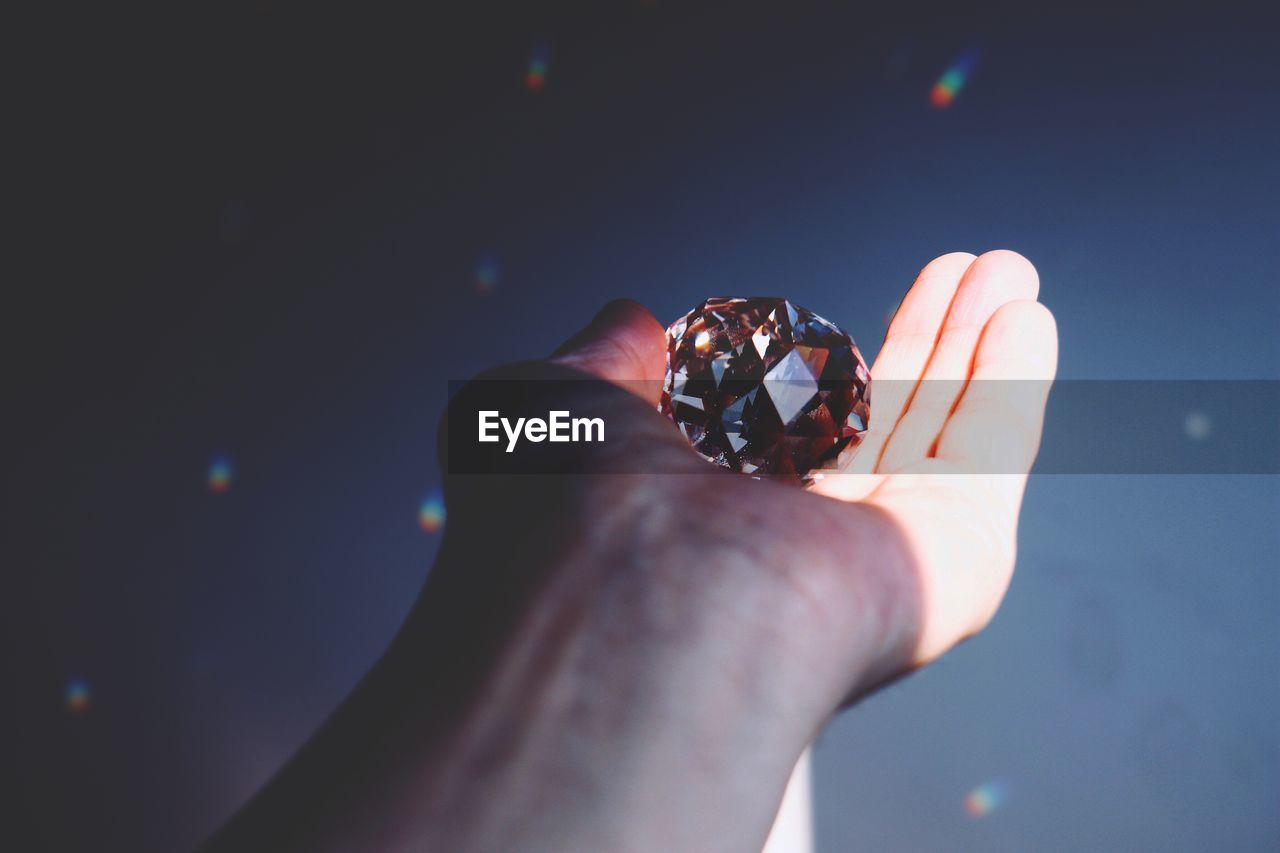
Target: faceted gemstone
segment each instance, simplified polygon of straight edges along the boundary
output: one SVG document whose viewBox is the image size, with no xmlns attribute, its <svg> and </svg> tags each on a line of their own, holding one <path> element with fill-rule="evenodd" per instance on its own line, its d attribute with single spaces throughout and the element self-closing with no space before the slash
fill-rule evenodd
<svg viewBox="0 0 1280 853">
<path fill-rule="evenodd" d="M 707 300 L 667 329 L 668 367 L 660 401 L 660 411 L 672 419 L 701 456 L 726 467 L 754 475 L 782 475 L 808 485 L 824 470 L 837 469 L 859 446 L 869 421 L 869 371 L 851 337 L 830 322 L 782 298 L 715 298 Z"/>
</svg>

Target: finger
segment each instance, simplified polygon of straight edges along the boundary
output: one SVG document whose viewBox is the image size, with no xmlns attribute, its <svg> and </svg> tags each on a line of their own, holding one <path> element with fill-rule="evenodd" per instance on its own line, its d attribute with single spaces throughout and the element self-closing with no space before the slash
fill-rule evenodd
<svg viewBox="0 0 1280 853">
<path fill-rule="evenodd" d="M 972 473 L 1026 475 L 1033 463 L 1040 444 L 1049 389 L 1057 369 L 1057 332 L 1053 315 L 1046 307 L 1035 301 L 1013 301 L 1001 307 L 988 322 L 975 355 L 972 376 L 954 412 L 939 437 L 936 456 Z"/>
<path fill-rule="evenodd" d="M 661 382 L 665 374 L 666 352 L 664 329 L 648 310 L 632 300 L 619 299 L 606 304 L 591 322 L 558 348 L 551 361 L 582 370 L 619 385 L 656 405 Z"/>
<path fill-rule="evenodd" d="M 923 268 L 896 311 L 872 370 L 873 388 L 870 428 L 849 469 L 848 474 L 866 474 L 874 470 L 887 439 L 896 425 L 938 341 L 944 320 L 964 273 L 977 257 L 970 253 L 956 252 L 938 257 Z"/>
<path fill-rule="evenodd" d="M 940 334 L 921 381 L 888 441 L 880 462 L 880 471 L 891 473 L 908 467 L 929 456 L 946 421 L 958 400 L 972 369 L 979 339 L 986 324 L 1001 306 L 1014 300 L 1035 300 L 1039 290 L 1038 275 L 1030 262 L 1015 252 L 999 250 L 982 254 L 966 271 L 949 309 Z"/>
</svg>

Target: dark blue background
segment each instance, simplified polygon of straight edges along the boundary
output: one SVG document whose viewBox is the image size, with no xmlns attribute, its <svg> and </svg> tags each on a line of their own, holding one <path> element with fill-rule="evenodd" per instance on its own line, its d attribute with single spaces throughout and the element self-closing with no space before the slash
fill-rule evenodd
<svg viewBox="0 0 1280 853">
<path fill-rule="evenodd" d="M 1015 248 L 1035 262 L 1061 331 L 1063 376 L 1093 379 L 1280 379 L 1278 23 L 1274 17 L 1106 6 L 1035 10 L 746 8 L 654 2 L 389 13 L 258 3 L 207 12 L 67 18 L 31 32 L 17 162 L 31 185 L 15 244 L 39 262 L 5 290 L 10 409 L 4 540 L 16 832 L 38 832 L 50 849 L 170 849 L 193 844 L 271 773 L 348 690 L 393 634 L 428 571 L 438 537 L 417 527 L 417 504 L 437 481 L 433 432 L 451 378 L 551 350 L 611 296 L 639 298 L 665 322 L 710 294 L 780 293 L 841 323 L 872 357 L 891 311 L 920 266 L 943 251 Z M 1273 850 L 1280 842 L 1280 597 L 1276 477 L 1043 476 L 1032 480 L 1022 520 L 1018 577 L 992 629 L 931 668 L 842 715 L 816 751 L 820 850 Z M 928 102 L 936 77 L 966 49 L 980 56 L 969 83 L 945 111 Z M 1001 778 L 1010 796 L 984 820 L 964 814 L 966 791 Z M 230 492 L 210 493 L 205 470 L 218 451 L 235 460 Z M 522 84 L 537 43 L 547 44 L 550 72 L 540 93 Z M 90 683 L 90 710 L 70 714 L 63 695 L 73 677 Z M 490 293 L 476 290 L 476 269 L 491 258 L 499 273 Z"/>
</svg>

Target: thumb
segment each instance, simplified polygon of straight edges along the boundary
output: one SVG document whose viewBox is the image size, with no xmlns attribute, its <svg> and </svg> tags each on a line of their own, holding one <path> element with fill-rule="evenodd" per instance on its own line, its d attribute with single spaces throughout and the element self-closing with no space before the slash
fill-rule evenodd
<svg viewBox="0 0 1280 853">
<path fill-rule="evenodd" d="M 657 384 L 664 378 L 666 366 L 666 342 L 663 328 L 648 310 L 633 300 L 619 299 L 606 304 L 590 323 L 571 337 L 554 352 L 551 360 L 556 363 L 585 371 L 655 401 Z"/>
<path fill-rule="evenodd" d="M 593 470 L 597 473 L 687 467 L 690 458 L 702 466 L 673 425 L 655 411 L 666 368 L 665 331 L 649 311 L 632 300 L 616 300 L 607 304 L 588 324 L 558 348 L 548 360 L 520 362 L 485 371 L 453 392 L 437 434 L 439 463 L 448 474 L 537 473 Z M 475 437 L 478 415 L 500 411 L 508 415 L 535 415 L 554 411 L 609 420 L 609 446 L 633 446 L 637 437 L 646 438 L 647 453 L 613 451 L 602 442 L 598 447 L 535 443 L 516 456 L 498 445 L 477 446 L 468 437 L 455 442 L 451 455 L 449 436 Z"/>
</svg>

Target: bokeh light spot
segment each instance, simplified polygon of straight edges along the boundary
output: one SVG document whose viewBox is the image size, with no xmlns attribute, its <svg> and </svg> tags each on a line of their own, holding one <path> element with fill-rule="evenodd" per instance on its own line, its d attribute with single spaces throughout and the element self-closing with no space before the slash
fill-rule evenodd
<svg viewBox="0 0 1280 853">
<path fill-rule="evenodd" d="M 962 53 L 942 74 L 931 90 L 930 101 L 935 108 L 944 109 L 950 106 L 964 87 L 977 61 L 978 55 L 976 50 L 970 49 Z"/>
<path fill-rule="evenodd" d="M 499 269 L 496 259 L 491 256 L 484 256 L 478 263 L 475 274 L 475 285 L 478 292 L 485 293 L 491 291 L 496 284 L 499 276 Z"/>
<path fill-rule="evenodd" d="M 969 816 L 975 819 L 985 818 L 1001 807 L 1008 797 L 1008 787 L 1006 783 L 1000 780 L 992 780 L 977 786 L 968 793 L 964 800 L 964 809 Z"/>
<path fill-rule="evenodd" d="M 1188 438 L 1194 441 L 1204 441 L 1210 437 L 1212 430 L 1212 420 L 1207 414 L 1201 411 L 1192 411 L 1187 414 L 1184 421 L 1184 429 Z"/>
<path fill-rule="evenodd" d="M 419 506 L 418 517 L 419 526 L 427 533 L 438 533 L 443 527 L 446 516 L 446 511 L 443 497 L 438 489 L 432 489 L 424 498 Z"/>
<path fill-rule="evenodd" d="M 67 684 L 65 695 L 66 709 L 73 714 L 82 714 L 88 711 L 91 697 L 89 684 L 84 678 L 74 677 Z"/>
<path fill-rule="evenodd" d="M 547 45 L 543 42 L 539 42 L 533 49 L 525 79 L 526 88 L 534 92 L 540 91 L 546 86 L 546 79 L 549 68 L 549 51 Z"/>
<path fill-rule="evenodd" d="M 229 456 L 224 453 L 217 453 L 212 458 L 209 466 L 207 478 L 210 491 L 216 494 L 226 493 L 230 488 L 234 479 L 234 469 Z"/>
</svg>

